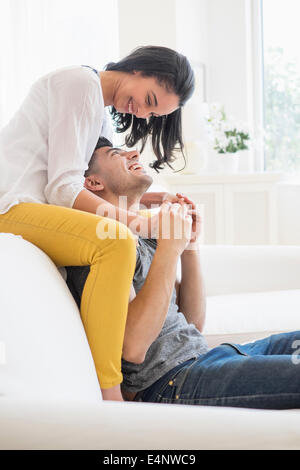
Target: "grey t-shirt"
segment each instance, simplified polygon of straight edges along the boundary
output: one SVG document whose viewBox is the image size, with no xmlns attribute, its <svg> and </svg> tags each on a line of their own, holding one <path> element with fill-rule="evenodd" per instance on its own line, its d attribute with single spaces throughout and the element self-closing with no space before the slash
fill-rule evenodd
<svg viewBox="0 0 300 470">
<path fill-rule="evenodd" d="M 207 343 L 204 337 L 194 325 L 188 323 L 183 313 L 179 312 L 176 302 L 176 291 L 174 287 L 169 307 L 164 325 L 158 337 L 152 344 L 148 350 L 143 364 L 135 364 L 122 359 L 122 368 L 123 378 L 122 389 L 129 392 L 137 392 L 145 389 L 160 378 L 169 371 L 181 363 L 205 353 L 209 350 Z M 139 238 L 138 243 L 137 252 L 136 267 L 133 282 L 134 287 L 137 294 L 143 285 L 147 276 L 157 245 L 157 241 L 153 239 L 147 239 Z M 89 266 L 75 266 L 71 267 L 67 267 L 67 284 L 79 308 L 83 289 L 85 282 L 90 270 Z"/>
</svg>

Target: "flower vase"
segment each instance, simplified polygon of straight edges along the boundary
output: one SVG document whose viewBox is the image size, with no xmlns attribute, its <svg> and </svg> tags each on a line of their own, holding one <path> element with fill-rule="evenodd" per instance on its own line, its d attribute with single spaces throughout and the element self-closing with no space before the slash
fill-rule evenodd
<svg viewBox="0 0 300 470">
<path fill-rule="evenodd" d="M 218 172 L 224 174 L 234 174 L 238 172 L 239 166 L 239 152 L 235 152 L 237 153 L 228 153 L 222 154 L 218 153 L 217 155 L 218 161 Z"/>
</svg>

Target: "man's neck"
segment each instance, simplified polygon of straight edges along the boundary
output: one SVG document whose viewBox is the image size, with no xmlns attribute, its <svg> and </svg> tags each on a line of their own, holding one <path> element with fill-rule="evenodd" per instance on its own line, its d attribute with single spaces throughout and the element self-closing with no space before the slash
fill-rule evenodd
<svg viewBox="0 0 300 470">
<path fill-rule="evenodd" d="M 140 202 L 142 195 L 138 196 L 137 195 L 130 197 L 132 196 L 122 196 L 114 194 L 103 194 L 103 192 L 98 192 L 100 193 L 94 193 L 96 194 L 100 197 L 104 199 L 111 204 L 119 208 L 120 209 L 132 212 L 138 212 L 140 208 Z"/>
</svg>

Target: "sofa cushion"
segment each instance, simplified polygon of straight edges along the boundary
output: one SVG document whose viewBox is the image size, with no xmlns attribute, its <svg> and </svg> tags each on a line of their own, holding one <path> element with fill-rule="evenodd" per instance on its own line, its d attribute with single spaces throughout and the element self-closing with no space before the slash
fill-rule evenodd
<svg viewBox="0 0 300 470">
<path fill-rule="evenodd" d="M 249 246 L 239 245 L 203 245 L 201 248 L 201 257 L 207 295 L 211 296 L 244 293 L 277 291 L 281 290 L 296 289 L 300 289 L 300 246 L 268 245 L 259 246 L 253 245 Z"/>
<path fill-rule="evenodd" d="M 0 364 L 0 395 L 12 398 L 43 398 L 49 400 L 55 399 L 71 401 L 99 401 L 101 394 L 93 361 L 78 309 L 63 279 L 59 274 L 55 265 L 46 254 L 37 247 L 18 236 L 0 233 L 0 255 L 1 259 L 0 278 L 0 341 L 5 347 L 6 364 Z"/>
<path fill-rule="evenodd" d="M 0 450 L 105 450 L 106 452 L 98 452 L 95 457 L 104 468 L 102 456 L 109 455 L 107 450 L 129 450 L 162 449 L 161 454 L 168 458 L 167 450 L 220 450 L 257 449 L 272 450 L 300 450 L 300 411 L 289 410 L 285 411 L 258 410 L 224 407 L 193 406 L 155 403 L 126 403 L 104 401 L 99 404 L 67 404 L 31 403 L 2 399 L 0 403 Z M 204 454 L 197 453 L 198 467 Z M 186 465 L 189 461 L 186 456 L 182 461 Z M 178 457 L 186 455 L 178 452 Z M 149 455 L 156 454 L 150 450 Z"/>
<path fill-rule="evenodd" d="M 207 298 L 207 306 L 206 321 L 204 332 L 208 342 L 211 347 L 226 341 L 230 341 L 238 343 L 248 342 L 277 333 L 299 330 L 299 340 L 300 338 L 300 323 L 299 319 L 300 305 L 300 289 L 290 290 L 264 292 L 259 292 L 239 294 L 211 296 Z"/>
</svg>

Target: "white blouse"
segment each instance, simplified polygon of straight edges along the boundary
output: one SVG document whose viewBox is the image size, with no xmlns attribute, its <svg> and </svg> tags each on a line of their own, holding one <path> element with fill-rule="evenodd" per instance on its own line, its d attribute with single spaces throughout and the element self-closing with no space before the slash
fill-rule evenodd
<svg viewBox="0 0 300 470">
<path fill-rule="evenodd" d="M 112 141 L 112 129 L 109 116 L 104 106 L 100 77 L 90 68 L 79 66 L 73 66 L 54 71 L 39 79 L 33 86 L 20 108 L 9 123 L 0 131 L 0 214 L 7 212 L 12 206 L 22 202 L 46 203 L 68 207 L 72 207 L 77 196 L 84 188 L 84 175 L 100 134 Z"/>
</svg>

